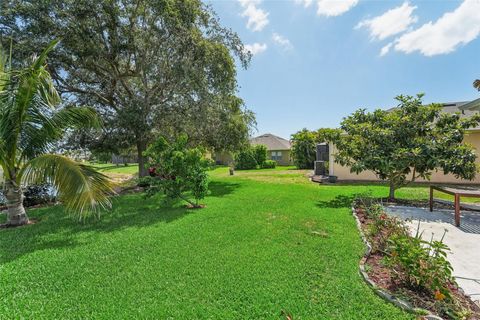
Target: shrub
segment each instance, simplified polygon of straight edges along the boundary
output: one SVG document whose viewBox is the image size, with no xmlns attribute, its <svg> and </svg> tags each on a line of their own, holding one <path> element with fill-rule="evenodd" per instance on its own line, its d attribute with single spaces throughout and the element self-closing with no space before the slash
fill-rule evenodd
<svg viewBox="0 0 480 320">
<path fill-rule="evenodd" d="M 387 266 L 391 267 L 398 278 L 412 288 L 426 291 L 433 295 L 436 300 L 441 300 L 451 297 L 449 287 L 451 284 L 455 283 L 452 274 L 453 269 L 446 256 L 449 249 L 443 242 L 443 238 L 439 241 L 434 240 L 428 241 L 423 240 L 418 233 L 415 237 L 403 235 L 392 237 L 389 242 L 388 254 L 385 260 Z"/>
<path fill-rule="evenodd" d="M 261 168 L 265 168 L 263 169 L 270 168 L 275 168 L 276 166 L 276 161 L 272 160 L 266 160 L 261 166 Z"/>
<path fill-rule="evenodd" d="M 292 135 L 292 156 L 295 166 L 299 169 L 312 169 L 314 165 L 314 161 L 316 160 L 316 144 L 317 142 L 315 133 L 306 129 L 304 129 Z"/>
<path fill-rule="evenodd" d="M 149 166 L 155 168 L 155 172 L 149 177 L 141 178 L 141 184 L 147 186 L 147 196 L 151 196 L 159 192 L 165 193 L 168 199 L 181 199 L 187 202 L 193 207 L 198 208 L 202 206 L 198 202 L 205 197 L 208 191 L 208 178 L 207 171 L 209 167 L 209 161 L 203 158 L 204 151 L 199 148 L 191 148 L 187 147 L 188 139 L 186 135 L 181 135 L 177 140 L 172 143 L 161 137 L 150 146 L 144 154 L 151 159 Z M 191 194 L 195 200 L 193 202 L 186 194 Z"/>
<path fill-rule="evenodd" d="M 262 167 L 265 162 L 267 159 L 267 149 L 265 145 L 256 145 L 252 147 L 255 160 L 258 166 Z"/>
<path fill-rule="evenodd" d="M 244 170 L 255 169 L 257 166 L 257 164 L 253 150 L 251 147 L 247 147 L 247 148 L 241 151 L 235 155 L 235 169 L 240 170 Z"/>
</svg>

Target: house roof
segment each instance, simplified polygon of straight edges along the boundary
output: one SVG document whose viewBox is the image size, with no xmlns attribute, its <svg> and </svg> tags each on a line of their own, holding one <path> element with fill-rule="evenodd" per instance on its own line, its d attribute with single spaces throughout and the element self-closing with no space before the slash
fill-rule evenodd
<svg viewBox="0 0 480 320">
<path fill-rule="evenodd" d="M 460 107 L 461 110 L 467 110 L 474 111 L 472 110 L 479 111 L 480 111 L 480 98 L 478 99 L 465 103 L 462 105 Z"/>
<path fill-rule="evenodd" d="M 480 110 L 480 99 L 476 99 L 478 100 L 460 102 L 444 103 L 443 102 L 443 107 L 442 111 L 446 113 L 460 113 L 461 117 L 469 117 L 479 112 Z M 475 127 L 468 129 L 470 130 L 480 130 L 480 126 Z"/>
<path fill-rule="evenodd" d="M 472 101 L 451 102 L 445 103 L 441 103 L 443 107 L 442 111 L 446 113 L 460 113 L 461 117 L 469 117 L 479 112 L 480 112 L 480 98 Z M 480 126 L 479 126 L 468 129 L 471 131 L 480 131 Z M 395 109 L 396 107 L 386 110 L 389 111 Z"/>
<path fill-rule="evenodd" d="M 268 133 L 250 139 L 250 143 L 253 145 L 265 145 L 267 148 L 267 150 L 289 150 L 291 149 L 291 145 L 290 141 L 287 140 L 278 136 Z"/>
</svg>

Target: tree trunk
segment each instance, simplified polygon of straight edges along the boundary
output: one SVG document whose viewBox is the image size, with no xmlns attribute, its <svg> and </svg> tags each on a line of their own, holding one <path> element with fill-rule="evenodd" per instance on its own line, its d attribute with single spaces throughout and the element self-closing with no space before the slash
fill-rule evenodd
<svg viewBox="0 0 480 320">
<path fill-rule="evenodd" d="M 148 175 L 148 170 L 145 166 L 147 161 L 146 162 L 146 158 L 143 154 L 143 153 L 146 149 L 146 143 L 143 141 L 137 141 L 137 153 L 139 169 L 139 177 L 144 177 Z"/>
<path fill-rule="evenodd" d="M 390 182 L 389 191 L 389 201 L 393 202 L 394 200 L 395 202 L 395 186 L 393 182 Z"/>
<path fill-rule="evenodd" d="M 6 189 L 5 197 L 7 201 L 7 225 L 12 226 L 18 226 L 26 224 L 30 221 L 29 220 L 23 205 L 23 193 L 20 187 L 16 185 L 16 183 L 12 181 L 6 181 L 5 185 Z"/>
</svg>

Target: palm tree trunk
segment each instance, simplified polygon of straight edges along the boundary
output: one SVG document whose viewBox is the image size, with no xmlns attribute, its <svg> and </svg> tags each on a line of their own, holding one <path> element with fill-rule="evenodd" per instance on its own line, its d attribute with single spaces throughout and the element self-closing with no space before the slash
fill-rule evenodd
<svg viewBox="0 0 480 320">
<path fill-rule="evenodd" d="M 15 182 L 11 181 L 6 181 L 5 185 L 6 189 L 5 197 L 7 201 L 7 225 L 12 226 L 18 226 L 26 224 L 30 221 L 29 220 L 23 205 L 23 193 L 21 189 Z"/>
</svg>

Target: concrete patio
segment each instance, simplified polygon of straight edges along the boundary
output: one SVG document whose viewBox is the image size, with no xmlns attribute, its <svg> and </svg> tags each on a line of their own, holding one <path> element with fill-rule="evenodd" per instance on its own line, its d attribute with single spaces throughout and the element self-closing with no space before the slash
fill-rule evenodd
<svg viewBox="0 0 480 320">
<path fill-rule="evenodd" d="M 443 209 L 435 209 L 431 213 L 427 208 L 423 208 L 400 206 L 389 206 L 386 209 L 389 214 L 399 217 L 400 219 L 407 220 L 407 224 L 412 234 L 416 233 L 419 221 L 420 221 L 420 232 L 424 231 L 422 237 L 426 240 L 430 240 L 433 234 L 433 238 L 439 240 L 447 229 L 444 239 L 444 243 L 450 247 L 451 251 L 448 255 L 448 259 L 451 263 L 454 270 L 454 275 L 460 287 L 475 301 L 480 300 L 480 212 L 468 211 L 461 211 L 461 226 L 457 228 L 454 224 L 454 214 L 453 210 Z"/>
</svg>

